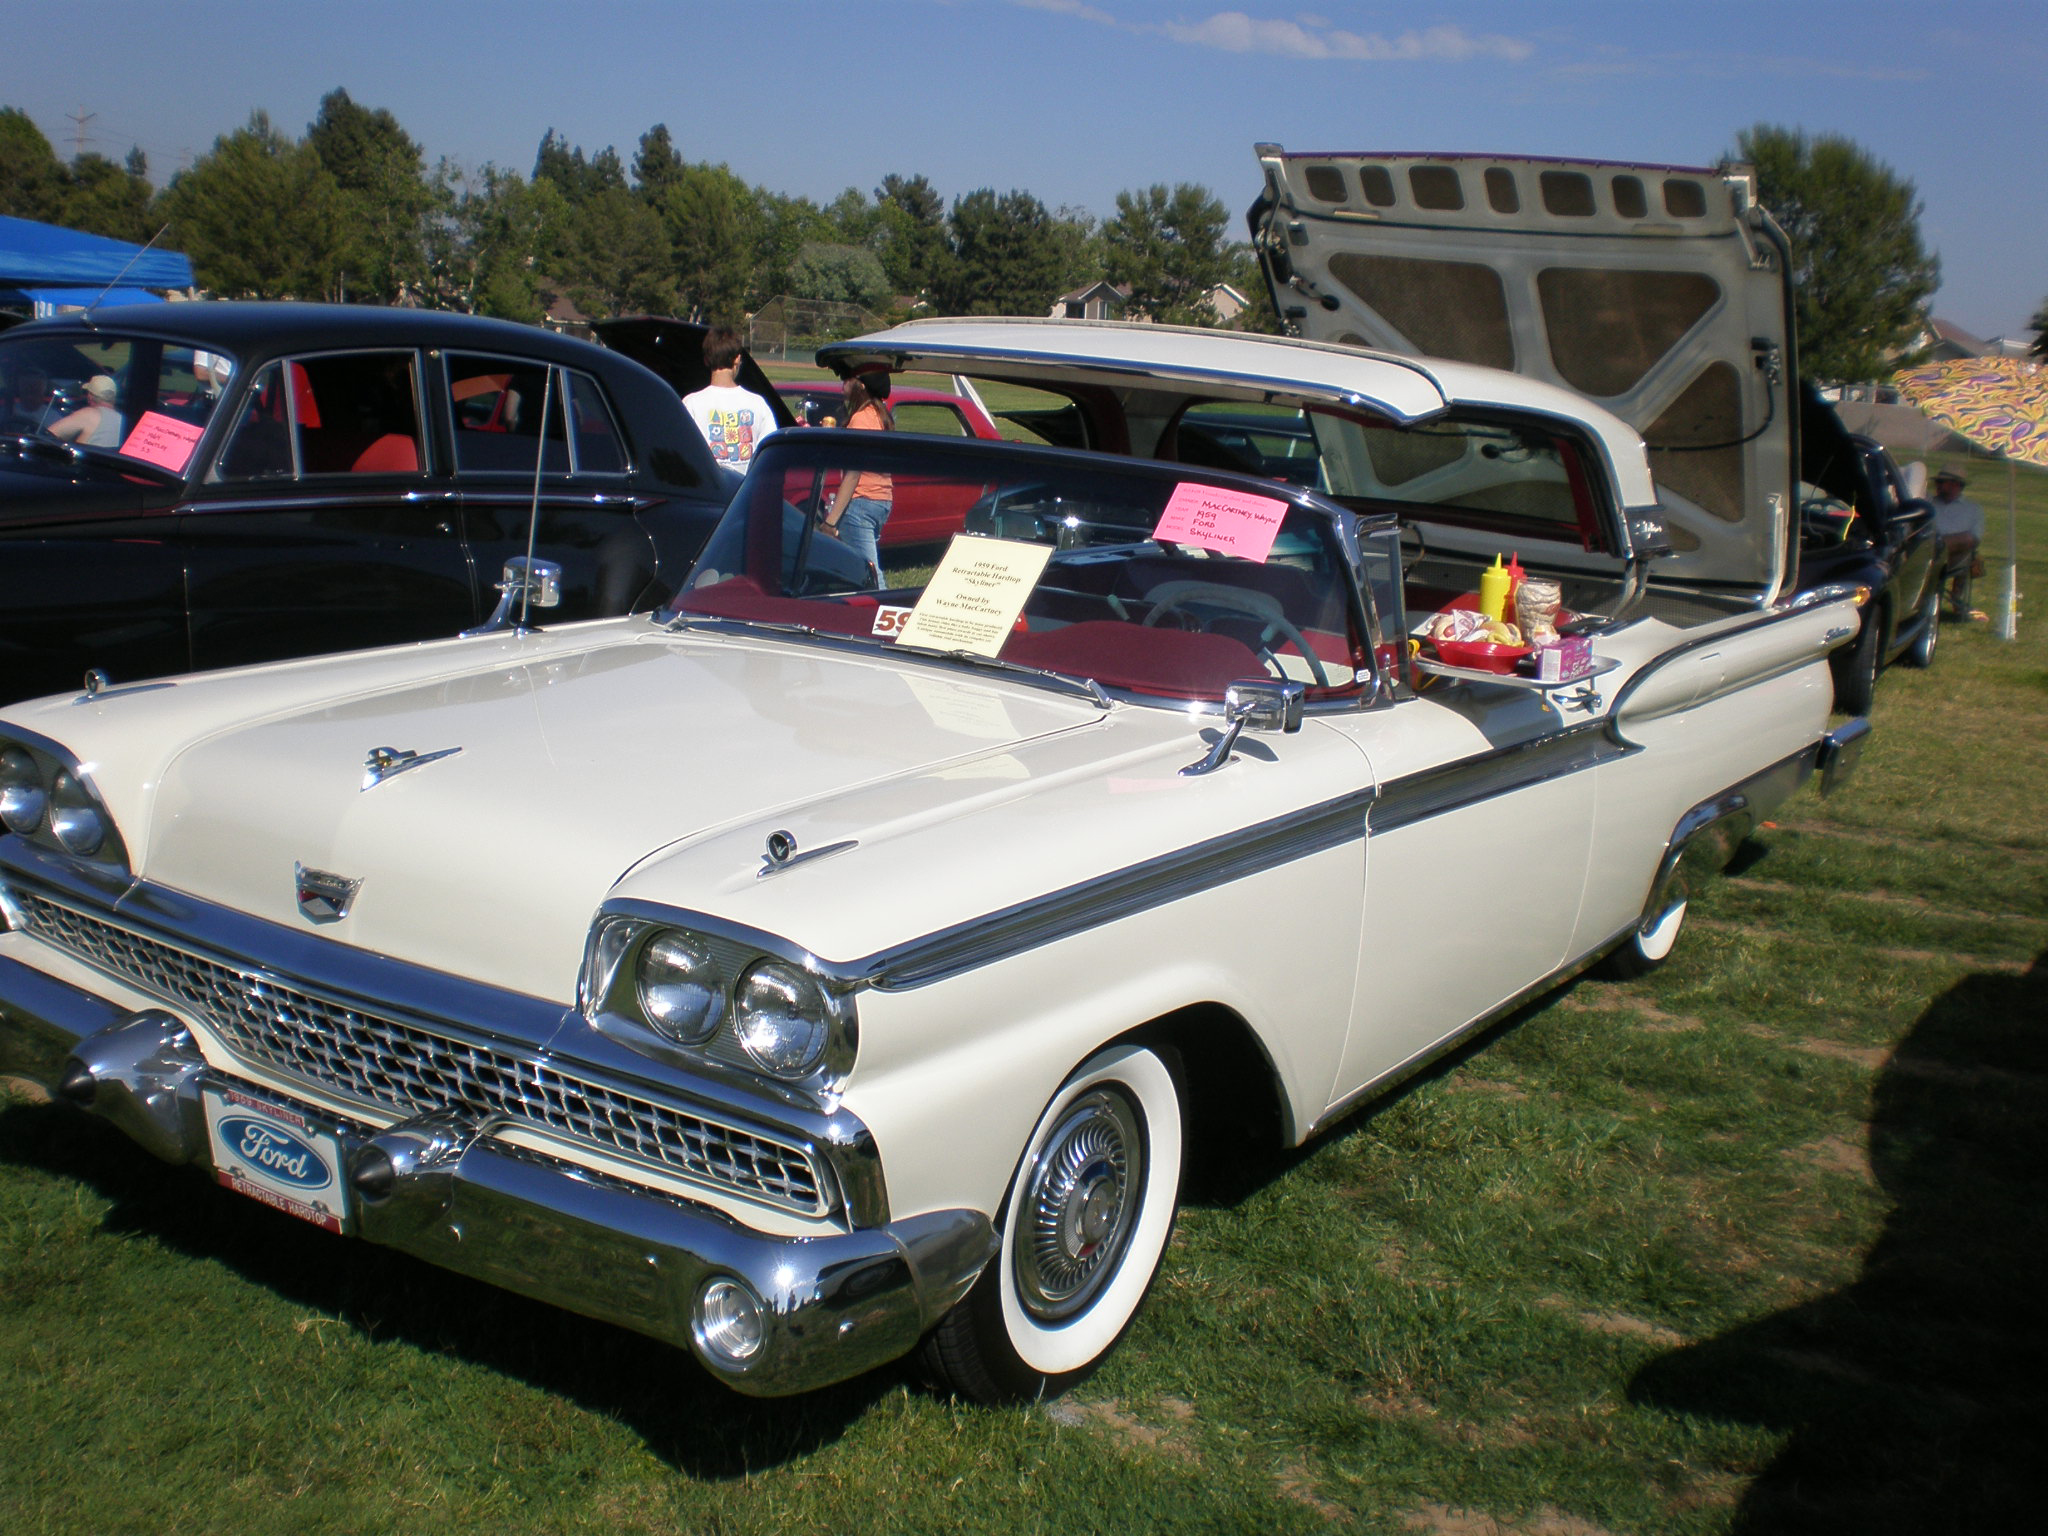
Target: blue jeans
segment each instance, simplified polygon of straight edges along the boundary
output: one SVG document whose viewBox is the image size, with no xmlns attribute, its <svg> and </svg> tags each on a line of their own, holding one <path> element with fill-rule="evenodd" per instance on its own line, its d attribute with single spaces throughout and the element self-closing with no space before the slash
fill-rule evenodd
<svg viewBox="0 0 2048 1536">
<path fill-rule="evenodd" d="M 851 550 L 874 567 L 879 578 L 879 535 L 891 512 L 891 502 L 866 498 L 853 498 L 842 512 L 837 526 L 842 542 Z"/>
</svg>

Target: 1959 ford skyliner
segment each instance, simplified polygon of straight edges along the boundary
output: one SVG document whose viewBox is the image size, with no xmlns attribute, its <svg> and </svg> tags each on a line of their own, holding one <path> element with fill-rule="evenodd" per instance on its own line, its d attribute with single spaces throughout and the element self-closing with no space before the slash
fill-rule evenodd
<svg viewBox="0 0 2048 1536">
<path fill-rule="evenodd" d="M 935 323 L 844 344 L 845 367 L 943 367 L 1065 394 L 1070 439 L 1099 451 L 792 428 L 769 440 L 682 595 L 663 614 L 532 628 L 51 698 L 0 711 L 0 1069 L 105 1116 L 148 1150 L 292 1214 L 691 1348 L 713 1374 L 746 1393 L 798 1392 L 917 1350 L 942 1385 L 990 1401 L 1058 1391 L 1097 1364 L 1130 1324 L 1165 1254 L 1187 1155 L 1241 1138 L 1295 1145 L 1533 993 L 1598 960 L 1640 970 L 1668 954 L 1686 910 L 1687 881 L 1811 774 L 1849 766 L 1862 722 L 1828 732 L 1828 650 L 1855 629 L 1853 593 L 1780 600 L 1790 529 L 1765 527 L 1746 543 L 1755 567 L 1660 584 L 1655 499 L 1640 438 L 1570 392 L 1508 374 L 1304 343 L 1138 327 Z M 1482 601 L 1496 553 L 1561 588 L 1563 638 L 1588 642 L 1570 677 L 1473 671 L 1410 640 L 1441 609 Z M 953 485 L 972 510 L 938 564 L 869 566 L 819 526 L 848 475 L 870 496 L 907 474 Z M 516 565 L 506 580 L 530 618 L 546 619 L 547 570 Z M 1480 887 L 1488 918 L 1433 923 L 1430 909 Z"/>
</svg>

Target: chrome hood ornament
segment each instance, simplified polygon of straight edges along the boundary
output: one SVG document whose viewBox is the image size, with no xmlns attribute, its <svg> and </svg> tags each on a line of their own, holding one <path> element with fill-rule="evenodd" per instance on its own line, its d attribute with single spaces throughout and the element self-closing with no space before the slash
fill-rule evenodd
<svg viewBox="0 0 2048 1536">
<path fill-rule="evenodd" d="M 346 916 L 363 881 L 310 868 L 295 862 L 295 888 L 297 905 L 304 916 L 313 923 L 324 924 L 338 921 Z"/>
<path fill-rule="evenodd" d="M 371 750 L 365 761 L 365 774 L 360 789 L 364 792 L 397 775 L 428 763 L 460 753 L 463 749 L 459 746 L 423 754 L 407 749 L 378 747 Z"/>
</svg>

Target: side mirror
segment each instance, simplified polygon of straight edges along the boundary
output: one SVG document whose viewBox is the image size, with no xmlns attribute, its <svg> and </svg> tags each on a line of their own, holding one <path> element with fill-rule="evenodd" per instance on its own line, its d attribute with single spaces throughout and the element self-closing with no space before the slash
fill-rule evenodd
<svg viewBox="0 0 2048 1536">
<path fill-rule="evenodd" d="M 1246 679 L 1229 684 L 1224 695 L 1224 717 L 1227 727 L 1203 759 L 1180 769 L 1182 776 L 1196 776 L 1212 772 L 1228 762 L 1238 737 L 1246 727 L 1262 732 L 1299 733 L 1302 723 L 1306 685 L 1296 680 Z"/>
<path fill-rule="evenodd" d="M 1628 523 L 1632 556 L 1638 559 L 1650 559 L 1671 555 L 1675 550 L 1663 519 L 1652 515 L 1637 513 L 1630 516 Z"/>
<path fill-rule="evenodd" d="M 508 558 L 502 569 L 502 578 L 495 588 L 501 594 L 496 609 L 482 626 L 462 632 L 464 638 L 507 630 L 524 631 L 529 610 L 551 608 L 559 605 L 562 568 L 558 563 L 528 556 Z"/>
</svg>

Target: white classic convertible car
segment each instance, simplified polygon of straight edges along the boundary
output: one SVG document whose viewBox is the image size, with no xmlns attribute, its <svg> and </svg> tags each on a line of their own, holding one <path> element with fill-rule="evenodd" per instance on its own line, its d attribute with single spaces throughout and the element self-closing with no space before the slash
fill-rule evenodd
<svg viewBox="0 0 2048 1536">
<path fill-rule="evenodd" d="M 1189 1155 L 1254 1138 L 1297 1145 L 1531 995 L 1599 960 L 1638 970 L 1668 954 L 1686 910 L 1686 883 L 1811 773 L 1846 770 L 1864 726 L 1829 729 L 1828 650 L 1855 629 L 1855 593 L 1781 595 L 1793 529 L 1760 525 L 1740 564 L 1661 583 L 1656 497 L 1637 435 L 1569 391 L 1506 373 L 1289 340 L 1074 323 L 923 322 L 837 347 L 842 368 L 930 368 L 1030 386 L 1064 403 L 1034 418 L 1054 447 L 795 428 L 766 443 L 682 596 L 663 613 L 541 628 L 513 622 L 457 639 L 53 697 L 0 711 L 0 1071 L 102 1115 L 148 1150 L 294 1215 L 690 1348 L 710 1372 L 745 1393 L 798 1392 L 915 1351 L 943 1387 L 985 1401 L 1056 1393 L 1092 1368 L 1128 1328 L 1165 1255 Z M 877 500 L 908 475 L 960 497 L 967 525 L 943 550 L 884 550 L 878 571 L 824 530 L 846 476 Z M 1496 554 L 1555 589 L 1558 657 L 1432 646 L 1437 612 L 1499 601 Z M 545 620 L 549 571 L 514 562 L 507 607 Z"/>
</svg>

